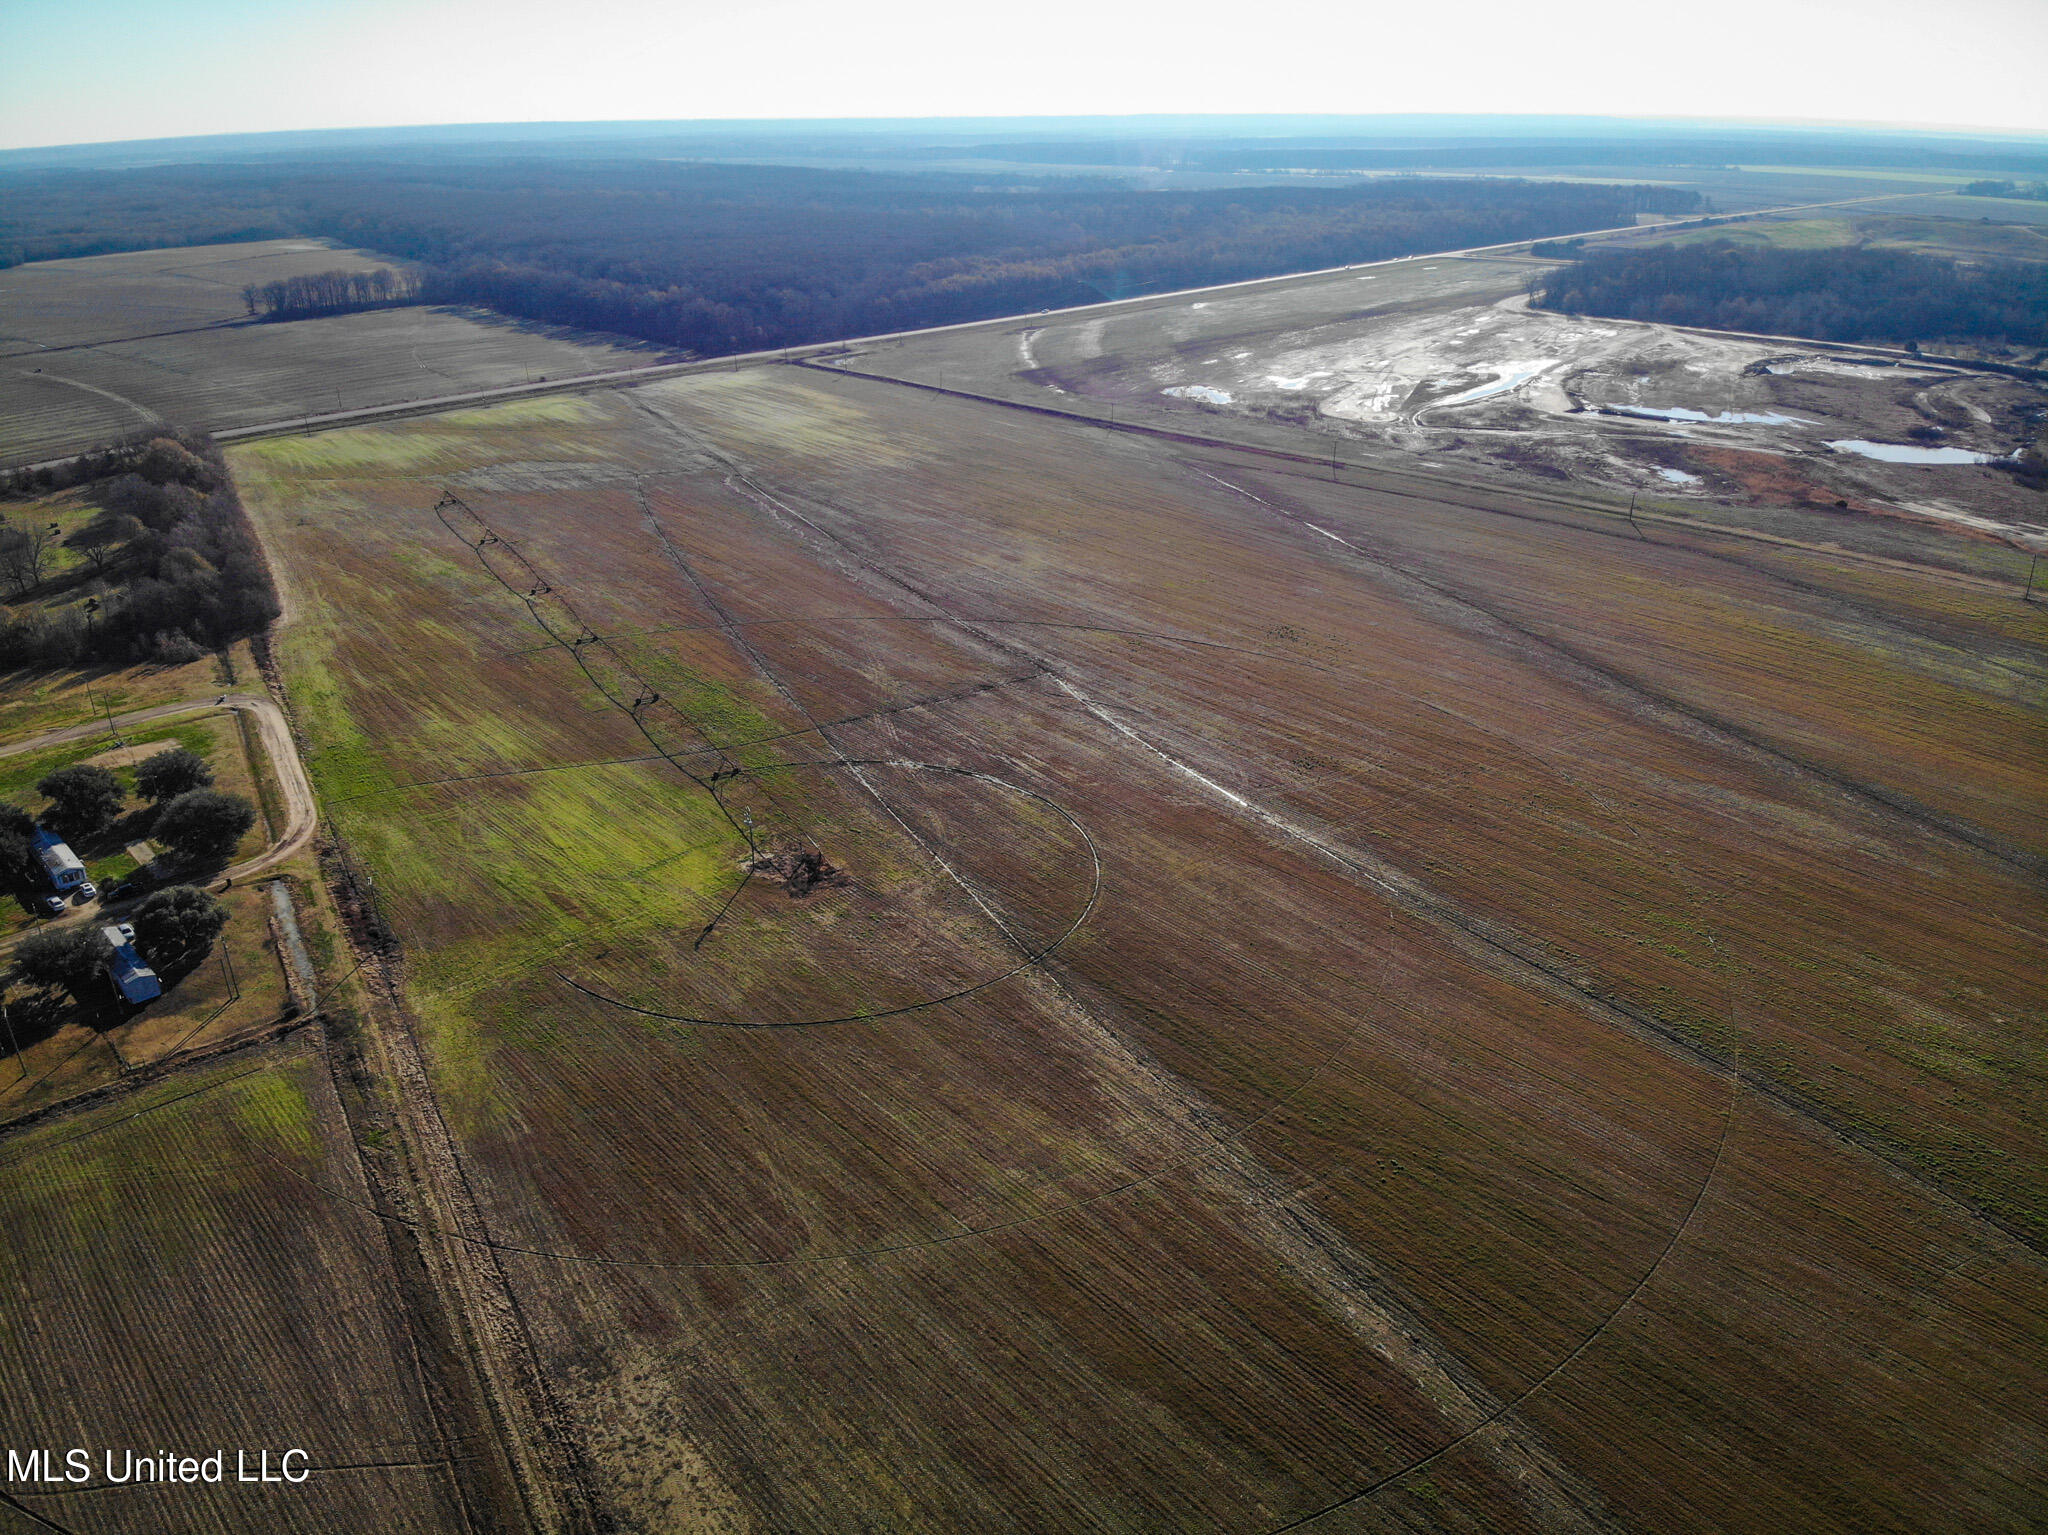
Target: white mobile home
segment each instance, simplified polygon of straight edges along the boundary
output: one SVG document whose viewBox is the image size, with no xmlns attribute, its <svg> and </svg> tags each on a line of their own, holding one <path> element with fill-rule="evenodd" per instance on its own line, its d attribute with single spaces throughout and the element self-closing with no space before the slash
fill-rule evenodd
<svg viewBox="0 0 2048 1535">
<path fill-rule="evenodd" d="M 87 875 L 86 868 L 64 841 L 51 831 L 40 827 L 35 830 L 33 840 L 37 855 L 54 889 L 60 892 L 68 891 L 85 882 Z"/>
</svg>

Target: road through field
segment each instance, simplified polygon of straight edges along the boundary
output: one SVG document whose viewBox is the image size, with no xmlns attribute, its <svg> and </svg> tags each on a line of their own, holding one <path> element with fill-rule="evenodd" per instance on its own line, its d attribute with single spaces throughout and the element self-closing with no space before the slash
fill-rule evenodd
<svg viewBox="0 0 2048 1535">
<path fill-rule="evenodd" d="M 115 734 L 136 725 L 215 707 L 253 715 L 288 805 L 287 823 L 279 837 L 259 855 L 225 870 L 223 877 L 231 881 L 246 879 L 270 870 L 302 849 L 312 837 L 318 813 L 310 785 L 282 710 L 270 698 L 246 693 L 224 693 L 213 696 L 147 708 L 47 732 L 0 746 L 0 758 L 91 738 L 102 733 Z"/>
<path fill-rule="evenodd" d="M 43 378 L 48 381 L 85 391 L 110 401 L 139 415 L 150 424 L 161 423 L 162 417 L 147 407 L 127 397 L 102 387 L 37 368 L 32 370 L 17 370 L 26 376 Z"/>
<path fill-rule="evenodd" d="M 757 362 L 812 358 L 848 347 L 1007 327 L 1035 316 L 1012 314 L 986 319 L 861 336 L 686 362 L 599 371 L 314 414 L 303 414 L 214 431 L 221 441 L 241 441 L 428 414 L 473 405 L 727 370 Z M 1396 267 L 1420 260 L 1469 258 L 1526 250 L 1532 241 L 1514 241 L 1221 283 L 1043 311 L 1049 317 L 1108 315 L 1208 294 L 1240 293 L 1326 278 L 1338 273 Z M 1735 215 L 1739 220 L 1897 200 L 1896 196 L 1786 205 Z M 1565 233 L 1549 238 L 1578 239 L 1652 231 L 1666 226 L 1629 226 Z M 51 458 L 25 467 L 37 468 L 63 461 Z"/>
</svg>

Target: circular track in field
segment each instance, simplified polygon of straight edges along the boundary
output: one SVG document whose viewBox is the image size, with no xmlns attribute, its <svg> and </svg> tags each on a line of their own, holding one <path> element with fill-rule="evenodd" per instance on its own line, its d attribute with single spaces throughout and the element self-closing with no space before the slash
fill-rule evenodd
<svg viewBox="0 0 2048 1535">
<path fill-rule="evenodd" d="M 556 968 L 560 981 L 589 998 L 643 1016 L 683 1024 L 755 1029 L 804 1027 L 885 1019 L 969 996 L 1028 969 L 1061 945 L 1085 921 L 1101 889 L 1101 865 L 1092 837 L 1079 818 L 1050 796 L 970 768 L 896 759 L 830 760 L 772 764 L 729 774 L 715 787 L 727 812 L 748 831 L 735 837 L 725 862 L 732 873 L 691 908 L 686 897 L 675 926 L 623 954 L 609 946 Z M 814 849 L 828 861 L 837 876 L 799 895 L 771 876 L 749 872 L 746 836 L 762 851 Z"/>
</svg>

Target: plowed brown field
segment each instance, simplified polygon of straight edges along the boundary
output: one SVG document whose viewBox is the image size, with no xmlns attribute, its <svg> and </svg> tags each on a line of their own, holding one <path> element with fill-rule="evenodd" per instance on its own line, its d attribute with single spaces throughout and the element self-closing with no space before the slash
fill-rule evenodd
<svg viewBox="0 0 2048 1535">
<path fill-rule="evenodd" d="M 480 1221 L 601 1513 L 634 1530 L 2021 1530 L 2048 1520 L 2048 1161 L 2043 1160 L 2042 617 L 1969 578 L 1628 528 L 1506 493 L 1440 500 L 816 370 L 764 368 L 237 448 L 235 468 L 291 590 L 281 657 L 318 790 L 400 944 L 403 997 Z"/>
<path fill-rule="evenodd" d="M 465 1527 L 456 1467 L 481 1452 L 437 1425 L 392 1272 L 386 1230 L 372 1214 L 334 1090 L 312 1036 L 301 1033 L 12 1134 L 0 1148 L 0 1294 L 0 1441 L 20 1455 L 44 1447 L 58 1463 L 53 1485 L 10 1478 L 0 1499 L 0 1528 L 147 1535 L 174 1529 L 356 1535 L 365 1530 L 430 1533 Z M 224 1451 L 220 1478 L 173 1483 L 126 1480 L 129 1452 L 143 1461 L 165 1454 L 195 1462 Z M 303 1481 L 261 1483 L 262 1453 L 274 1475 L 292 1447 L 305 1451 Z M 80 1487 L 62 1481 L 69 1448 L 85 1449 L 91 1480 Z"/>
</svg>

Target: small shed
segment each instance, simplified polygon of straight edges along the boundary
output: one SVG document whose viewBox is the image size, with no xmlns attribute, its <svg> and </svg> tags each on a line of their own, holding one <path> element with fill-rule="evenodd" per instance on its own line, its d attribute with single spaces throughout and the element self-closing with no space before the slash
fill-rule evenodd
<svg viewBox="0 0 2048 1535">
<path fill-rule="evenodd" d="M 54 889 L 61 892 L 72 889 L 85 882 L 87 875 L 86 867 L 62 839 L 46 828 L 38 827 L 32 836 L 36 853 Z"/>
<path fill-rule="evenodd" d="M 161 983 L 153 970 L 143 962 L 131 943 L 125 939 L 119 927 L 107 926 L 100 930 L 113 949 L 105 966 L 108 976 L 125 1001 L 132 1003 L 146 1002 L 162 995 Z"/>
</svg>

